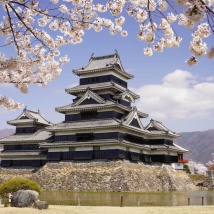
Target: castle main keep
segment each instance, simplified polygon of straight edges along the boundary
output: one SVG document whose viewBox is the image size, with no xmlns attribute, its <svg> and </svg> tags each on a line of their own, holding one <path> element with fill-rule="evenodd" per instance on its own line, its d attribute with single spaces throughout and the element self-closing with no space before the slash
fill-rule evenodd
<svg viewBox="0 0 214 214">
<path fill-rule="evenodd" d="M 174 143 L 172 140 L 180 136 L 164 126 L 161 122 L 151 119 L 148 125 L 143 125 L 143 119 L 148 117 L 148 114 L 141 112 L 131 104 L 140 96 L 128 89 L 128 80 L 134 76 L 126 72 L 123 67 L 118 53 L 116 51 L 114 54 L 96 57 L 91 56 L 87 65 L 81 68 L 73 70 L 73 73 L 79 76 L 79 85 L 66 89 L 66 93 L 76 96 L 72 103 L 61 107 L 57 107 L 56 111 L 65 115 L 64 121 L 57 124 L 53 124 L 45 119 L 40 112 L 35 112 L 24 108 L 22 115 L 7 123 L 16 127 L 16 133 L 0 140 L 0 144 L 4 144 L 4 150 L 0 153 L 2 167 L 21 166 L 27 166 L 38 167 L 43 165 L 48 162 L 58 162 L 76 160 L 88 160 L 99 159 L 113 160 L 124 159 L 136 162 L 143 162 L 148 164 L 155 163 L 161 163 L 170 164 L 177 169 L 182 169 L 184 161 L 183 154 L 189 151 Z"/>
</svg>

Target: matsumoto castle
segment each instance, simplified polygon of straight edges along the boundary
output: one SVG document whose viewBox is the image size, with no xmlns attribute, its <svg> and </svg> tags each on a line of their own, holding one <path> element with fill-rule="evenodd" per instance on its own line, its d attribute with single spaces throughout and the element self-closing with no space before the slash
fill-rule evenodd
<svg viewBox="0 0 214 214">
<path fill-rule="evenodd" d="M 65 115 L 64 121 L 57 124 L 53 124 L 49 122 L 42 116 L 40 112 L 35 112 L 25 108 L 21 115 L 7 123 L 16 127 L 16 133 L 0 140 L 4 148 L 0 154 L 1 160 L 1 167 L 24 166 L 39 167 L 44 165 L 48 162 L 94 160 L 92 159 L 113 160 L 124 159 L 136 162 L 143 162 L 146 164 L 159 163 L 170 164 L 176 169 L 183 169 L 183 164 L 187 161 L 183 159 L 183 154 L 189 151 L 174 143 L 173 139 L 179 137 L 179 135 L 165 127 L 160 121 L 152 120 L 146 126 L 142 124 L 141 119 L 148 117 L 148 114 L 138 111 L 136 107 L 130 104 L 140 97 L 128 88 L 128 80 L 134 76 L 124 71 L 119 55 L 116 51 L 114 54 L 110 55 L 96 57 L 92 56 L 86 66 L 72 71 L 80 77 L 79 85 L 65 90 L 69 94 L 76 96 L 72 103 L 61 107 L 57 107 L 56 111 Z"/>
</svg>

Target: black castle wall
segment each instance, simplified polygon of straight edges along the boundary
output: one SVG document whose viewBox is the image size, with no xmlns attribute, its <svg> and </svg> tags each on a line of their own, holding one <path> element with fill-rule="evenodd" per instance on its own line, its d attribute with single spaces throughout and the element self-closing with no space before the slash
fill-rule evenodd
<svg viewBox="0 0 214 214">
<path fill-rule="evenodd" d="M 85 85 L 98 83 L 111 82 L 111 81 L 120 85 L 126 88 L 127 88 L 127 82 L 113 75 L 104 75 L 102 76 L 91 77 L 85 78 L 81 78 L 80 81 L 80 85 Z"/>
</svg>

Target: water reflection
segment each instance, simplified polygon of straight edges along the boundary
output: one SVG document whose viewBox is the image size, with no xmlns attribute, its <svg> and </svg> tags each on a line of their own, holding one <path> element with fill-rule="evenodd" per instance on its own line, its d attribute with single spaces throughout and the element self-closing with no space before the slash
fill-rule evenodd
<svg viewBox="0 0 214 214">
<path fill-rule="evenodd" d="M 62 191 L 43 191 L 40 197 L 40 200 L 45 200 L 49 202 L 49 204 L 77 205 L 79 202 L 81 206 L 91 205 L 89 206 L 119 206 L 121 202 L 121 196 L 123 196 L 123 205 L 126 206 L 173 206 L 188 205 L 188 198 L 190 198 L 190 205 L 202 205 L 202 197 L 204 197 L 204 205 L 214 205 L 214 190 L 199 190 L 201 191 L 179 192 L 181 191 L 169 192 L 147 192 L 141 193 L 119 192 L 84 192 Z"/>
</svg>

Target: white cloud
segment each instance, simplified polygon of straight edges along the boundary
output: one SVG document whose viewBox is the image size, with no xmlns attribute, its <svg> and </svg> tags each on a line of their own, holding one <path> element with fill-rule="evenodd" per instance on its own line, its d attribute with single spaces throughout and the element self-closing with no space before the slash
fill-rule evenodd
<svg viewBox="0 0 214 214">
<path fill-rule="evenodd" d="M 206 82 L 197 83 L 197 77 L 188 71 L 176 70 L 175 71 L 166 75 L 162 80 L 162 84 L 156 85 L 146 85 L 139 88 L 134 91 L 141 96 L 141 97 L 137 105 L 140 110 L 146 113 L 149 113 L 152 118 L 160 120 L 167 119 L 180 119 L 201 118 L 205 118 L 211 115 L 211 114 L 214 109 L 214 83 Z"/>
<path fill-rule="evenodd" d="M 206 78 L 206 81 L 214 81 L 214 76 L 210 76 Z"/>
<path fill-rule="evenodd" d="M 186 71 L 179 70 L 175 70 L 175 71 L 166 75 L 163 79 L 163 85 L 169 87 L 179 88 L 188 87 L 191 83 L 195 83 L 195 81 L 196 77 L 191 73 Z"/>
</svg>

